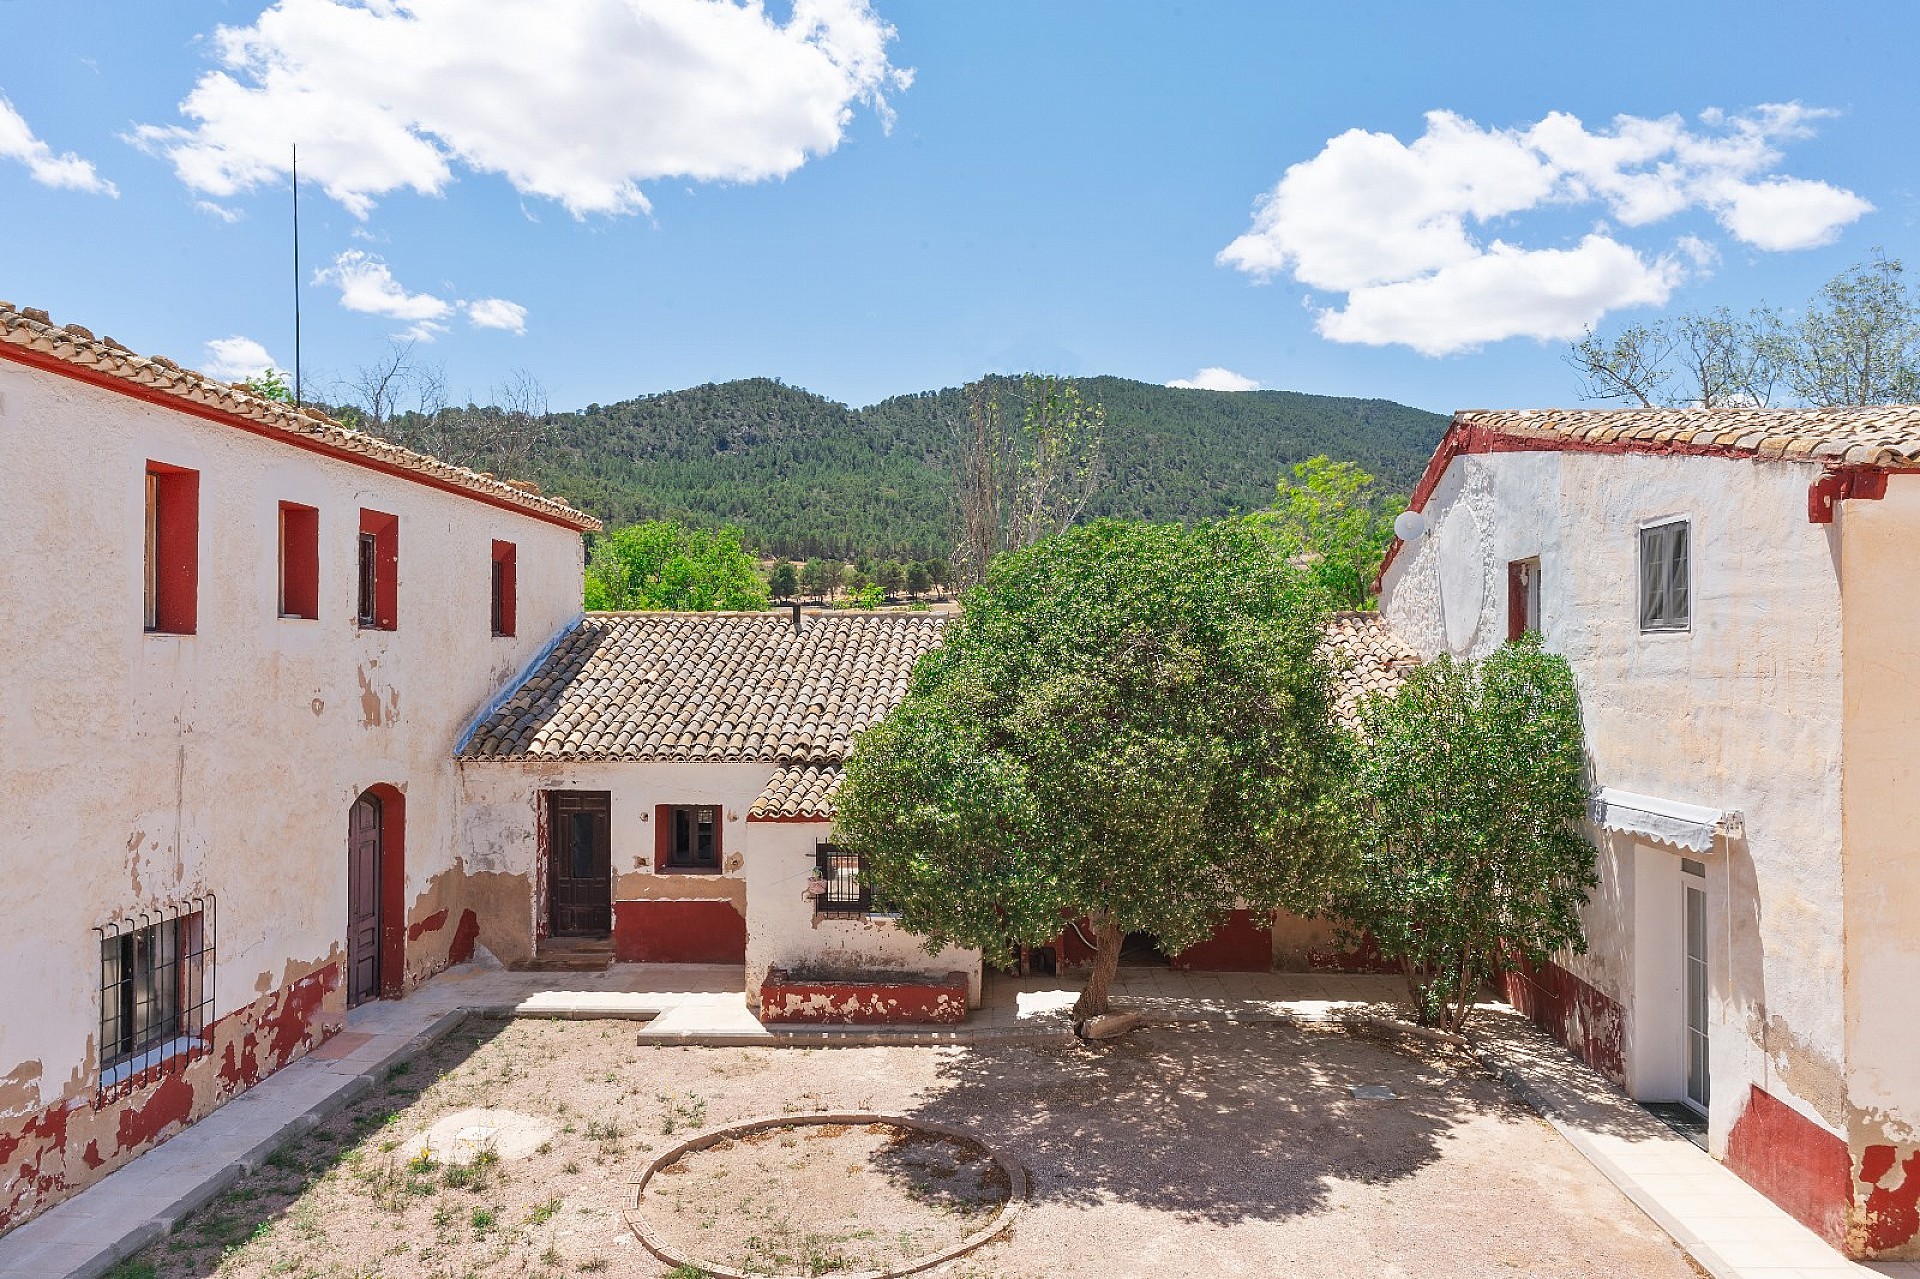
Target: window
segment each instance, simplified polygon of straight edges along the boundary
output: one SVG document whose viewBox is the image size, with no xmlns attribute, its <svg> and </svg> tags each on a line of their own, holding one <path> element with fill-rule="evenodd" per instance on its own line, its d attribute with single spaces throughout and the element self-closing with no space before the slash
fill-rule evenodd
<svg viewBox="0 0 1920 1279">
<path fill-rule="evenodd" d="M 656 858 L 656 869 L 716 871 L 720 869 L 721 841 L 718 805 L 664 805 L 659 807 Z"/>
<path fill-rule="evenodd" d="M 1529 631 L 1537 633 L 1541 630 L 1540 613 L 1540 561 L 1535 559 L 1510 562 L 1508 569 L 1508 641 L 1516 640 Z"/>
<path fill-rule="evenodd" d="M 866 871 L 863 855 L 829 844 L 818 844 L 816 848 L 816 878 L 819 886 L 814 895 L 815 914 L 825 916 L 863 917 L 891 913 L 886 905 L 876 901 Z"/>
<path fill-rule="evenodd" d="M 149 460 L 145 475 L 144 628 L 153 633 L 193 634 L 197 627 L 198 472 Z"/>
<path fill-rule="evenodd" d="M 1682 520 L 1641 528 L 1640 536 L 1640 630 L 1645 631 L 1686 630 L 1690 623 L 1690 549 L 1689 522 Z"/>
<path fill-rule="evenodd" d="M 398 516 L 363 509 L 361 513 L 357 565 L 357 620 L 362 629 L 395 630 L 397 624 Z"/>
<path fill-rule="evenodd" d="M 279 564 L 280 573 L 279 615 L 288 618 L 318 619 L 319 613 L 319 512 L 313 507 L 284 501 L 279 504 L 280 541 Z"/>
<path fill-rule="evenodd" d="M 491 624 L 493 636 L 512 637 L 516 632 L 517 583 L 516 578 L 516 547 L 514 543 L 494 540 L 492 544 L 491 563 Z"/>
<path fill-rule="evenodd" d="M 210 1023 L 214 992 L 213 898 L 200 898 L 172 910 L 99 929 L 101 962 L 100 1059 L 102 1088 L 135 1085 L 156 1068 L 206 1049 L 204 1033 Z"/>
</svg>

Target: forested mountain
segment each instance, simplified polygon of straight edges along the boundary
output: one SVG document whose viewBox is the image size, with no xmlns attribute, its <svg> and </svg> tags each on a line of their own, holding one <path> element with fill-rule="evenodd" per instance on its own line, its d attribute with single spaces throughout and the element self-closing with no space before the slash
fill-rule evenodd
<svg viewBox="0 0 1920 1279">
<path fill-rule="evenodd" d="M 552 416 L 553 436 L 534 457 L 530 478 L 615 525 L 650 518 L 740 525 L 752 546 L 785 556 L 944 558 L 952 547 L 954 519 L 950 465 L 957 452 L 956 430 L 966 419 L 966 392 L 958 388 L 898 397 L 856 410 L 771 379 L 754 379 L 688 389 Z M 1317 454 L 1358 462 L 1395 489 L 1408 490 L 1445 429 L 1445 417 L 1386 401 L 1336 398 L 1278 391 L 1224 392 L 1179 389 L 1101 376 L 1080 381 L 1082 392 L 1107 407 L 1105 479 L 1089 513 L 1156 519 L 1215 517 L 1265 507 L 1285 466 Z M 993 379 L 1009 413 L 1017 415 L 1018 379 Z"/>
</svg>

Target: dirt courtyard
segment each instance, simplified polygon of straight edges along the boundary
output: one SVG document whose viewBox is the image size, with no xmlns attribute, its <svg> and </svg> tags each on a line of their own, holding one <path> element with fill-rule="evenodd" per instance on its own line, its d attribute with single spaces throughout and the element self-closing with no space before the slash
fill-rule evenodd
<svg viewBox="0 0 1920 1279">
<path fill-rule="evenodd" d="M 659 1265 L 638 1243 L 625 1220 L 636 1180 L 651 1157 L 696 1129 L 764 1115 L 879 1110 L 965 1129 L 1030 1170 L 1034 1198 L 1006 1236 L 932 1274 L 983 1279 L 1263 1276 L 1620 1276 L 1691 1279 L 1696 1273 L 1674 1245 L 1549 1128 L 1463 1057 L 1380 1042 L 1339 1027 L 1197 1025 L 1148 1028 L 1112 1045 L 805 1049 L 640 1047 L 629 1023 L 469 1020 L 327 1124 L 292 1141 L 267 1166 L 118 1271 L 119 1278 L 480 1279 L 485 1276 L 695 1276 Z M 832 1274 L 865 1259 L 861 1250 L 964 1233 L 960 1211 L 909 1178 L 867 1190 L 832 1179 L 898 1174 L 872 1162 L 878 1141 L 805 1164 L 793 1142 L 756 1146 L 789 1164 L 743 1163 L 751 1149 L 708 1160 L 672 1196 L 650 1194 L 642 1212 L 677 1212 L 672 1237 L 711 1247 L 706 1259 Z M 1393 1098 L 1355 1098 L 1365 1086 L 1390 1090 Z"/>
</svg>

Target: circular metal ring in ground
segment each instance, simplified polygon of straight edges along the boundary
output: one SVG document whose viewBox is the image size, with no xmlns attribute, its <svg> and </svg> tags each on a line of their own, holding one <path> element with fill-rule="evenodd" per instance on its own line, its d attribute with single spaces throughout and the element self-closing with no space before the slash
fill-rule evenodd
<svg viewBox="0 0 1920 1279">
<path fill-rule="evenodd" d="M 686 1155 L 721 1142 L 772 1129 L 810 1126 L 883 1124 L 971 1143 L 987 1153 L 1008 1179 L 1008 1196 L 992 1220 L 954 1245 L 883 1270 L 836 1272 L 836 1279 L 891 1279 L 920 1272 L 975 1250 L 1005 1232 L 1030 1197 L 1030 1180 L 1025 1169 L 969 1131 L 895 1114 L 868 1112 L 835 1112 L 765 1116 L 701 1131 L 655 1156 L 637 1181 L 627 1213 L 628 1226 L 652 1255 L 670 1266 L 689 1266 L 717 1279 L 810 1279 L 806 1276 L 770 1276 L 762 1272 L 749 1273 L 680 1253 L 660 1239 L 644 1221 L 639 1208 L 654 1177 Z"/>
</svg>

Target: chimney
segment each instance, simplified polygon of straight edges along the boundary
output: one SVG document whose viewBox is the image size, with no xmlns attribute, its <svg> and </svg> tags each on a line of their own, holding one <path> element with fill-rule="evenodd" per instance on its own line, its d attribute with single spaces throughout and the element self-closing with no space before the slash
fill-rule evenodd
<svg viewBox="0 0 1920 1279">
<path fill-rule="evenodd" d="M 792 622 L 794 633 L 798 636 L 802 631 L 802 616 L 800 603 L 796 600 L 790 604 Z"/>
</svg>

